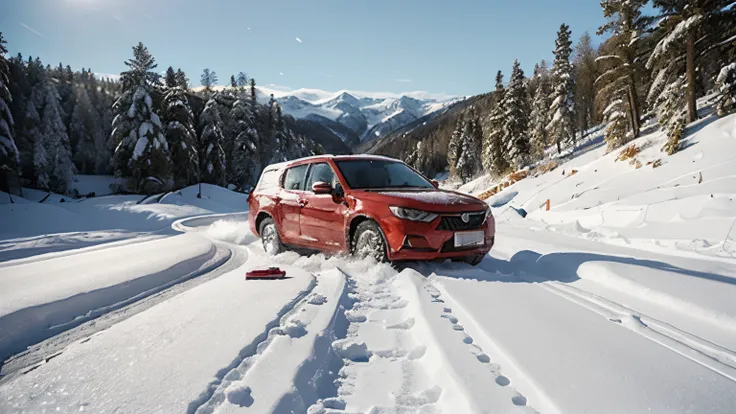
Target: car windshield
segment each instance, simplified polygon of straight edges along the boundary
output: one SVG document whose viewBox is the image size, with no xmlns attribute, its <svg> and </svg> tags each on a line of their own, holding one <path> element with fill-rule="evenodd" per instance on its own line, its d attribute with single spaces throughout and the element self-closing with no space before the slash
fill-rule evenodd
<svg viewBox="0 0 736 414">
<path fill-rule="evenodd" d="M 358 159 L 354 160 L 348 160 L 336 161 L 337 165 L 351 189 L 405 188 L 434 188 L 434 186 L 426 179 L 403 163 L 398 161 L 363 159 Z"/>
</svg>

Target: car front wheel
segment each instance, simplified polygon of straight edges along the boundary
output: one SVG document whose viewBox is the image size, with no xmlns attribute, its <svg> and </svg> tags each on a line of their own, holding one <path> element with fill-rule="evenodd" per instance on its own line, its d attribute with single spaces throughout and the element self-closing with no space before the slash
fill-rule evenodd
<svg viewBox="0 0 736 414">
<path fill-rule="evenodd" d="M 260 234 L 263 246 L 266 253 L 271 256 L 277 255 L 285 251 L 285 247 L 281 241 L 273 219 L 267 218 L 263 220 L 260 226 Z"/>
<path fill-rule="evenodd" d="M 381 230 L 376 222 L 372 221 L 362 221 L 357 227 L 352 240 L 352 252 L 355 257 L 362 259 L 369 257 L 379 262 L 383 262 L 387 261 L 386 248 L 385 242 Z"/>
</svg>

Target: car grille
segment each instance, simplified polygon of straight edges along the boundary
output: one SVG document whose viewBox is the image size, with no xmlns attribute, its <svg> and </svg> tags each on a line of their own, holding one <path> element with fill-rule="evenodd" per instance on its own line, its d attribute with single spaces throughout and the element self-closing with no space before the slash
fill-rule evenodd
<svg viewBox="0 0 736 414">
<path fill-rule="evenodd" d="M 477 212 L 473 213 L 469 213 L 468 220 L 467 222 L 463 221 L 461 215 L 453 216 L 442 216 L 439 224 L 436 230 L 453 231 L 457 231 L 472 230 L 480 228 L 485 221 L 485 212 Z"/>
</svg>

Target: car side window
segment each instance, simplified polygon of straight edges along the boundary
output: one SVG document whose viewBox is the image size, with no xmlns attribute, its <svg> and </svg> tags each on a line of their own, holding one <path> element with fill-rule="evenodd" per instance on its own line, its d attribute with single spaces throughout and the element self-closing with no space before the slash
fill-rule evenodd
<svg viewBox="0 0 736 414">
<path fill-rule="evenodd" d="M 283 188 L 287 190 L 298 191 L 303 190 L 303 186 L 308 165 L 305 164 L 288 169 L 286 172 L 283 184 Z"/>
<path fill-rule="evenodd" d="M 325 182 L 330 184 L 334 189 L 338 182 L 337 178 L 333 170 L 329 164 L 325 163 L 313 163 L 309 174 L 309 178 L 307 181 L 307 186 L 304 188 L 308 191 L 311 191 L 313 184 L 317 182 Z"/>
</svg>

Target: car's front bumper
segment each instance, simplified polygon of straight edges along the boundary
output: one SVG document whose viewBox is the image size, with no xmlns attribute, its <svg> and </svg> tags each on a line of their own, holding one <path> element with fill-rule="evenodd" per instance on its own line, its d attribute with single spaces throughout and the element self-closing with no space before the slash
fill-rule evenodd
<svg viewBox="0 0 736 414">
<path fill-rule="evenodd" d="M 494 245 L 495 239 L 495 219 L 491 216 L 480 226 L 470 229 L 464 229 L 458 231 L 484 231 L 484 244 L 472 247 L 458 248 L 454 247 L 454 237 L 455 231 L 439 230 L 440 217 L 429 223 L 422 223 L 405 220 L 392 216 L 381 219 L 382 228 L 385 234 L 388 247 L 388 257 L 390 261 L 413 260 L 431 260 L 461 257 L 488 253 Z"/>
</svg>

